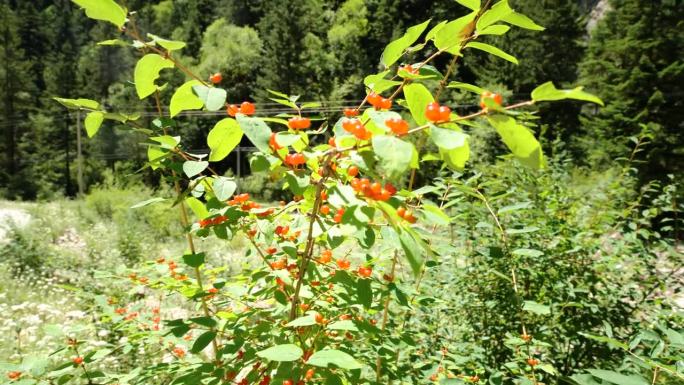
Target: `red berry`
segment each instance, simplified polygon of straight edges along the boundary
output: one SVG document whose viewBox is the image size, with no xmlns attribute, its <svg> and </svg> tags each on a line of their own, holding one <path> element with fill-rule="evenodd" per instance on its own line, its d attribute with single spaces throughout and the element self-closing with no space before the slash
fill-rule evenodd
<svg viewBox="0 0 684 385">
<path fill-rule="evenodd" d="M 241 104 L 240 108 L 240 112 L 246 115 L 251 115 L 255 113 L 255 106 L 253 103 L 245 101 Z"/>
<path fill-rule="evenodd" d="M 328 140 L 328 144 L 333 147 L 336 147 L 335 138 L 336 137 L 332 137 Z"/>
<path fill-rule="evenodd" d="M 357 116 L 359 113 L 359 111 L 357 109 L 353 108 L 345 108 L 344 111 L 344 115 L 349 118 Z"/>
<path fill-rule="evenodd" d="M 449 121 L 450 119 L 451 110 L 449 107 L 445 106 L 440 106 L 439 111 L 440 121 Z"/>
<path fill-rule="evenodd" d="M 378 109 L 382 109 L 387 110 L 391 109 L 392 105 L 392 100 L 386 98 L 382 98 L 376 107 Z"/>
<path fill-rule="evenodd" d="M 348 173 L 349 176 L 354 177 L 358 175 L 359 171 L 358 167 L 356 166 L 350 166 L 347 173 Z"/>
<path fill-rule="evenodd" d="M 22 374 L 22 372 L 18 371 L 11 371 L 7 373 L 7 377 L 11 380 L 15 380 L 20 378 Z"/>
<path fill-rule="evenodd" d="M 432 102 L 427 105 L 425 112 L 425 117 L 430 121 L 439 121 L 440 117 L 439 108 L 439 103 L 435 102 Z"/>
<path fill-rule="evenodd" d="M 370 267 L 366 267 L 363 266 L 359 267 L 358 272 L 359 275 L 364 278 L 369 278 L 372 274 L 372 270 Z"/>
<path fill-rule="evenodd" d="M 272 149 L 277 150 L 278 150 L 282 148 L 283 147 L 279 145 L 276 140 L 276 133 L 272 133 L 269 140 L 269 144 Z"/>
<path fill-rule="evenodd" d="M 78 357 L 74 357 L 72 360 L 72 362 L 76 365 L 80 365 L 82 364 L 84 360 L 82 356 L 81 358 L 80 356 Z"/>
<path fill-rule="evenodd" d="M 375 107 L 378 107 L 381 102 L 383 98 L 381 96 L 374 92 L 372 92 L 368 94 L 367 99 L 368 103 Z"/>
<path fill-rule="evenodd" d="M 289 380 L 284 380 L 282 384 L 285 385 L 294 385 L 293 380 L 287 379 Z"/>
<path fill-rule="evenodd" d="M 238 112 L 240 112 L 240 110 L 238 106 L 234 105 L 231 105 L 227 107 L 227 114 L 232 117 L 235 117 Z"/>
<path fill-rule="evenodd" d="M 405 135 L 408 133 L 409 127 L 408 123 L 404 120 L 400 118 L 392 118 L 385 121 L 385 125 L 389 127 L 392 131 L 394 133 L 399 136 Z"/>
<path fill-rule="evenodd" d="M 211 83 L 215 84 L 219 84 L 222 80 L 222 74 L 217 72 L 217 73 L 212 74 L 209 79 Z"/>
</svg>

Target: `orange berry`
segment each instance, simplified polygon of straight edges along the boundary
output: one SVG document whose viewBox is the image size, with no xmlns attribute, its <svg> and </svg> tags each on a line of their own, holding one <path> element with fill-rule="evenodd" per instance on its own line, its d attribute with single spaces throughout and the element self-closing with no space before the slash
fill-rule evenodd
<svg viewBox="0 0 684 385">
<path fill-rule="evenodd" d="M 80 365 L 82 364 L 84 360 L 83 357 L 78 356 L 73 358 L 72 361 L 75 365 Z"/>
<path fill-rule="evenodd" d="M 315 373 L 315 370 L 311 368 L 312 369 L 308 369 L 305 374 L 305 379 L 307 380 L 311 380 L 313 377 Z"/>
<path fill-rule="evenodd" d="M 235 117 L 240 110 L 238 106 L 234 105 L 229 105 L 227 108 L 227 114 L 232 117 Z"/>
<path fill-rule="evenodd" d="M 369 278 L 372 274 L 372 268 L 368 267 L 361 266 L 360 268 L 359 266 L 358 273 L 359 275 L 364 278 Z"/>
<path fill-rule="evenodd" d="M 385 121 L 385 125 L 389 127 L 393 133 L 399 136 L 402 136 L 407 134 L 409 130 L 409 126 L 407 122 L 400 118 L 392 118 Z"/>
<path fill-rule="evenodd" d="M 211 83 L 215 84 L 219 84 L 222 80 L 222 74 L 217 72 L 217 73 L 212 74 L 209 79 Z"/>
<path fill-rule="evenodd" d="M 370 92 L 367 97 L 367 99 L 368 103 L 375 107 L 378 107 L 381 102 L 383 98 L 381 96 L 374 92 Z"/>
<path fill-rule="evenodd" d="M 358 167 L 356 166 L 350 166 L 347 172 L 349 176 L 354 177 L 358 175 L 359 171 Z"/>
<path fill-rule="evenodd" d="M 316 323 L 322 324 L 325 319 L 320 313 L 316 313 L 314 317 Z"/>
<path fill-rule="evenodd" d="M 406 213 L 406 209 L 403 207 L 399 207 L 396 212 L 399 217 L 404 218 Z"/>
<path fill-rule="evenodd" d="M 11 380 L 16 380 L 20 378 L 22 374 L 22 372 L 20 371 L 11 371 L 7 373 L 7 377 Z"/>
<path fill-rule="evenodd" d="M 335 261 L 337 265 L 340 269 L 345 270 L 349 269 L 351 264 L 349 260 L 343 259 L 339 259 Z"/>
<path fill-rule="evenodd" d="M 327 205 L 323 205 L 320 210 L 320 213 L 324 215 L 328 215 L 330 211 L 330 207 Z"/>
<path fill-rule="evenodd" d="M 359 113 L 359 111 L 357 109 L 353 108 L 345 108 L 344 111 L 344 115 L 349 118 L 357 116 Z"/>
<path fill-rule="evenodd" d="M 245 101 L 240 106 L 240 112 L 246 115 L 251 115 L 255 113 L 255 106 L 253 103 Z"/>
</svg>

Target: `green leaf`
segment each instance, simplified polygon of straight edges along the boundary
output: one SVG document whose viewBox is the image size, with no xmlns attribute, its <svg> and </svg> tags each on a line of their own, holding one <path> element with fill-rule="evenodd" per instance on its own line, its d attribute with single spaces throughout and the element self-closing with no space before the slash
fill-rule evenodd
<svg viewBox="0 0 684 385">
<path fill-rule="evenodd" d="M 478 49 L 499 57 L 513 63 L 517 65 L 519 61 L 515 57 L 507 53 L 496 47 L 492 46 L 488 44 L 476 42 L 471 42 L 466 45 L 466 48 L 473 48 Z"/>
<path fill-rule="evenodd" d="M 335 330 L 356 331 L 358 331 L 358 329 L 354 323 L 350 320 L 342 320 L 329 324 L 326 329 Z"/>
<path fill-rule="evenodd" d="M 94 111 L 87 114 L 84 123 L 85 127 L 88 137 L 92 138 L 98 131 L 104 119 L 104 113 L 99 111 Z"/>
<path fill-rule="evenodd" d="M 540 144 L 528 128 L 519 124 L 511 117 L 504 115 L 494 115 L 488 117 L 488 121 L 497 131 L 506 145 L 517 159 L 523 164 L 532 168 L 544 168 L 544 159 Z"/>
<path fill-rule="evenodd" d="M 537 24 L 532 20 L 528 17 L 526 15 L 514 12 L 502 18 L 501 20 L 508 23 L 525 29 L 541 31 L 545 29 L 545 28 Z"/>
<path fill-rule="evenodd" d="M 199 110 L 204 106 L 204 102 L 200 99 L 197 96 L 193 91 L 193 86 L 202 85 L 198 80 L 190 80 L 178 88 L 173 95 L 170 102 L 170 116 L 173 118 L 181 112 L 187 110 Z"/>
<path fill-rule="evenodd" d="M 207 137 L 207 141 L 208 145 L 211 150 L 209 157 L 209 162 L 216 162 L 225 158 L 241 141 L 243 133 L 239 125 L 235 119 L 229 118 L 224 118 L 218 122 L 209 133 Z"/>
<path fill-rule="evenodd" d="M 651 383 L 643 378 L 637 375 L 632 375 L 628 376 L 617 372 L 605 370 L 595 369 L 588 369 L 587 371 L 594 376 L 602 380 L 607 381 L 613 384 L 624 385 L 648 385 Z"/>
<path fill-rule="evenodd" d="M 504 25 L 499 24 L 495 25 L 492 25 L 487 27 L 480 31 L 478 31 L 478 35 L 502 35 L 509 31 L 511 27 Z"/>
<path fill-rule="evenodd" d="M 217 333 L 213 331 L 207 331 L 199 336 L 194 343 L 190 351 L 193 353 L 198 353 L 205 349 L 216 337 Z"/>
<path fill-rule="evenodd" d="M 165 68 L 173 68 L 175 63 L 157 54 L 147 54 L 137 62 L 134 73 L 134 79 L 136 91 L 141 100 L 155 92 L 158 88 L 155 82 L 159 77 L 161 70 Z"/>
<path fill-rule="evenodd" d="M 207 110 L 212 111 L 216 111 L 224 107 L 227 96 L 226 90 L 219 88 L 213 87 L 209 87 L 202 85 L 195 85 L 191 87 L 199 99 L 203 102 Z"/>
<path fill-rule="evenodd" d="M 357 294 L 359 301 L 366 309 L 370 309 L 372 305 L 373 293 L 372 289 L 371 280 L 365 279 L 359 279 L 357 282 Z"/>
<path fill-rule="evenodd" d="M 532 100 L 536 102 L 543 101 L 554 101 L 566 99 L 573 99 L 586 101 L 595 103 L 603 106 L 604 104 L 602 100 L 594 95 L 583 91 L 583 87 L 579 87 L 569 90 L 560 90 L 556 88 L 554 84 L 550 81 L 539 86 L 532 91 Z"/>
<path fill-rule="evenodd" d="M 481 16 L 477 23 L 476 27 L 479 31 L 501 20 L 509 15 L 514 12 L 510 7 L 507 0 L 502 0 L 495 4 Z"/>
<path fill-rule="evenodd" d="M 380 164 L 382 168 L 390 179 L 397 179 L 409 168 L 412 156 L 415 149 L 413 144 L 402 140 L 394 136 L 380 135 L 372 137 L 372 145 L 375 155 L 379 158 Z"/>
<path fill-rule="evenodd" d="M 440 148 L 439 152 L 441 158 L 448 167 L 453 170 L 459 171 L 464 169 L 466 163 L 469 159 L 470 153 L 469 144 L 466 138 L 465 144 L 463 146 L 448 150 Z"/>
<path fill-rule="evenodd" d="M 283 344 L 274 346 L 256 353 L 257 356 L 273 361 L 294 361 L 298 359 L 303 355 L 303 350 L 296 345 L 292 344 Z"/>
<path fill-rule="evenodd" d="M 474 11 L 479 11 L 479 10 L 481 6 L 481 1 L 479 0 L 456 0 L 458 3 Z"/>
<path fill-rule="evenodd" d="M 223 201 L 227 200 L 233 195 L 237 188 L 237 185 L 235 181 L 228 178 L 222 176 L 218 176 L 214 181 L 212 187 L 215 195 L 218 200 Z"/>
<path fill-rule="evenodd" d="M 204 253 L 201 253 L 197 254 L 187 254 L 182 257 L 185 264 L 191 267 L 195 268 L 200 266 L 205 263 L 205 255 Z"/>
<path fill-rule="evenodd" d="M 405 230 L 398 229 L 399 240 L 402 247 L 406 256 L 415 276 L 419 275 L 421 270 L 424 263 L 424 260 L 420 246 L 414 237 L 411 233 Z"/>
<path fill-rule="evenodd" d="M 196 198 L 192 197 L 188 197 L 185 201 L 196 216 L 201 219 L 205 219 L 210 215 L 204 204 Z"/>
<path fill-rule="evenodd" d="M 447 88 L 455 88 L 471 92 L 480 95 L 485 91 L 481 88 L 477 86 L 471 84 L 460 82 L 450 82 Z"/>
<path fill-rule="evenodd" d="M 522 309 L 529 312 L 540 315 L 549 315 L 551 311 L 549 306 L 537 303 L 538 302 L 530 301 L 524 301 L 523 307 Z"/>
<path fill-rule="evenodd" d="M 166 200 L 165 198 L 157 197 L 156 197 L 137 203 L 130 207 L 131 209 L 135 209 L 147 206 L 156 203 L 161 202 Z"/>
<path fill-rule="evenodd" d="M 287 327 L 298 327 L 315 325 L 316 324 L 315 317 L 313 314 L 308 314 L 308 315 L 300 317 L 297 318 L 285 325 Z"/>
<path fill-rule="evenodd" d="M 512 254 L 516 255 L 532 257 L 539 257 L 545 254 L 541 251 L 535 249 L 521 248 L 520 248 L 513 251 Z"/>
<path fill-rule="evenodd" d="M 100 104 L 94 100 L 86 99 L 78 98 L 80 99 L 71 99 L 55 97 L 53 99 L 69 109 L 85 109 L 96 110 L 100 108 Z"/>
<path fill-rule="evenodd" d="M 262 152 L 267 154 L 271 152 L 269 144 L 271 129 L 260 119 L 246 116 L 242 114 L 237 114 L 237 122 L 244 133 L 255 146 Z"/>
<path fill-rule="evenodd" d="M 127 11 L 112 0 L 71 0 L 76 4 L 85 10 L 86 16 L 92 19 L 106 21 L 110 22 L 120 28 L 126 23 Z"/>
<path fill-rule="evenodd" d="M 388 89 L 400 84 L 402 83 L 397 81 L 386 79 L 385 80 L 385 76 L 391 71 L 387 70 L 377 74 L 369 75 L 364 78 L 364 84 L 373 91 L 379 94 Z"/>
<path fill-rule="evenodd" d="M 183 164 L 183 170 L 186 175 L 191 178 L 199 174 L 207 168 L 209 164 L 207 161 L 185 161 Z"/>
<path fill-rule="evenodd" d="M 409 27 L 404 35 L 388 44 L 384 50 L 381 57 L 381 63 L 386 67 L 388 67 L 395 63 L 403 54 L 405 50 L 411 46 L 420 36 L 423 33 L 430 21 L 430 19 L 420 24 Z"/>
<path fill-rule="evenodd" d="M 437 31 L 435 35 L 434 43 L 437 48 L 441 50 L 444 50 L 455 55 L 458 55 L 460 51 L 462 41 L 467 37 L 464 31 L 467 32 L 466 28 L 475 18 L 478 12 L 472 12 L 472 13 L 449 22 Z"/>
<path fill-rule="evenodd" d="M 148 37 L 152 38 L 153 42 L 164 48 L 169 51 L 179 50 L 185 47 L 186 43 L 181 41 L 177 41 L 165 39 L 155 35 L 148 33 Z"/>
<path fill-rule="evenodd" d="M 461 147 L 467 144 L 468 135 L 459 130 L 455 130 L 439 127 L 431 124 L 429 132 L 434 144 L 441 149 L 450 150 Z"/>
<path fill-rule="evenodd" d="M 326 350 L 321 350 L 314 353 L 306 363 L 310 365 L 322 367 L 327 367 L 331 365 L 344 369 L 352 370 L 364 367 L 350 355 L 342 351 L 333 349 L 328 349 Z"/>
<path fill-rule="evenodd" d="M 411 114 L 415 122 L 419 125 L 425 125 L 428 121 L 425 115 L 425 111 L 428 104 L 434 101 L 434 98 L 432 94 L 423 84 L 417 83 L 410 83 L 404 87 L 403 92 Z"/>
</svg>

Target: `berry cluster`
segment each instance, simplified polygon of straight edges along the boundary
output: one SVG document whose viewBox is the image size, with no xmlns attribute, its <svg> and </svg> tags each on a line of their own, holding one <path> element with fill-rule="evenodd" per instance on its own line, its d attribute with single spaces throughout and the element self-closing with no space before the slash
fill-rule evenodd
<svg viewBox="0 0 684 385">
<path fill-rule="evenodd" d="M 288 127 L 294 130 L 298 130 L 307 129 L 311 127 L 311 120 L 308 118 L 297 117 L 293 117 L 288 120 Z"/>
<path fill-rule="evenodd" d="M 425 112 L 425 116 L 429 121 L 434 122 L 445 122 L 450 120 L 451 109 L 446 106 L 442 106 L 437 102 L 432 102 L 427 105 Z"/>
<path fill-rule="evenodd" d="M 370 104 L 378 110 L 389 110 L 392 106 L 392 100 L 381 96 L 374 92 L 368 93 L 367 100 L 369 104 Z"/>
<path fill-rule="evenodd" d="M 354 108 L 345 108 L 344 111 L 344 116 L 350 118 L 355 117 L 359 115 L 359 113 L 358 109 Z"/>
<path fill-rule="evenodd" d="M 283 162 L 287 165 L 295 168 L 307 162 L 304 155 L 300 153 L 290 153 L 292 154 L 287 154 Z"/>
<path fill-rule="evenodd" d="M 278 144 L 276 140 L 276 133 L 271 133 L 269 141 L 269 147 L 275 151 L 276 151 L 282 148 L 284 148 Z"/>
<path fill-rule="evenodd" d="M 203 219 L 199 221 L 200 228 L 203 228 L 214 225 L 219 225 L 226 221 L 228 219 L 226 216 L 220 215 L 218 216 L 213 218 L 209 218 Z"/>
<path fill-rule="evenodd" d="M 361 193 L 367 197 L 375 200 L 386 201 L 390 199 L 396 192 L 396 188 L 388 182 L 384 186 L 379 182 L 372 182 L 366 178 L 353 178 L 350 182 L 351 187 L 358 193 Z"/>
<path fill-rule="evenodd" d="M 358 119 L 354 118 L 350 119 L 351 118 L 344 118 L 342 122 L 342 128 L 346 131 L 352 134 L 361 140 L 368 140 L 372 137 L 372 133 L 366 129 L 362 122 Z"/>
<path fill-rule="evenodd" d="M 402 70 L 414 75 L 419 73 L 419 69 L 418 68 L 414 68 L 411 64 L 407 64 L 407 65 L 399 67 L 398 72 L 402 71 Z"/>
<path fill-rule="evenodd" d="M 414 216 L 411 210 L 407 210 L 407 209 L 403 207 L 398 207 L 397 212 L 398 216 L 410 223 L 415 223 L 417 219 Z"/>
<path fill-rule="evenodd" d="M 236 117 L 237 113 L 241 113 L 245 115 L 252 115 L 255 113 L 256 109 L 254 104 L 250 102 L 245 101 L 239 106 L 232 104 L 228 106 L 227 110 L 227 114 L 232 117 Z"/>
<path fill-rule="evenodd" d="M 489 91 L 485 91 L 481 94 L 480 103 L 480 107 L 483 109 L 487 109 L 487 104 L 486 106 L 485 100 L 490 99 L 494 101 L 494 103 L 500 106 L 502 104 L 503 100 L 502 95 L 498 93 L 493 93 Z"/>
<path fill-rule="evenodd" d="M 409 129 L 409 123 L 404 120 L 400 118 L 390 118 L 385 121 L 385 125 L 390 128 L 392 132 L 398 136 L 402 136 L 407 134 Z"/>
</svg>

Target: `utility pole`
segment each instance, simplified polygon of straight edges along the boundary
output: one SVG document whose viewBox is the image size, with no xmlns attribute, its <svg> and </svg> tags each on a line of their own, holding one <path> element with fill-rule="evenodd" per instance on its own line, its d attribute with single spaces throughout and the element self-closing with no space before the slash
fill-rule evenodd
<svg viewBox="0 0 684 385">
<path fill-rule="evenodd" d="M 79 109 L 77 113 L 77 173 L 78 195 L 80 197 L 82 197 L 84 193 L 83 172 L 82 143 L 81 142 L 81 133 L 82 129 L 81 124 L 81 110 Z"/>
<path fill-rule="evenodd" d="M 237 163 L 237 176 L 236 180 L 237 188 L 237 192 L 240 193 L 241 175 L 241 147 L 239 143 L 236 149 Z"/>
</svg>

